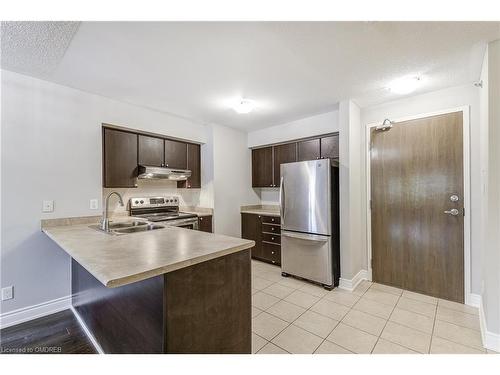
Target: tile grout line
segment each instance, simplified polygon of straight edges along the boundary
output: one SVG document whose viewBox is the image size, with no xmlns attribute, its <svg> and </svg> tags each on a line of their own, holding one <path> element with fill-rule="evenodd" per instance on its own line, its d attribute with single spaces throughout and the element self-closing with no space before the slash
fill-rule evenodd
<svg viewBox="0 0 500 375">
<path fill-rule="evenodd" d="M 384 326 L 380 332 L 374 345 L 371 351 L 370 350 L 370 354 L 373 354 L 373 351 L 377 345 L 387 325 L 390 320 L 390 318 L 392 315 L 403 293 L 402 290 L 400 295 L 399 295 L 397 300 L 391 311 L 391 312 L 385 322 Z"/>
<path fill-rule="evenodd" d="M 432 330 L 431 333 L 431 338 L 428 351 L 428 354 L 431 354 L 432 342 L 433 342 L 435 326 L 437 318 L 437 313 L 439 301 L 439 299 L 437 304 L 436 304 L 434 317 Z"/>
</svg>

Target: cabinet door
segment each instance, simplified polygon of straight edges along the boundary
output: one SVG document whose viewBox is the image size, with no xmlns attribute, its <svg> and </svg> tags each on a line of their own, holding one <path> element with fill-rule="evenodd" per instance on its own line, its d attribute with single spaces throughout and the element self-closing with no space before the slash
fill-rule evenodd
<svg viewBox="0 0 500 375">
<path fill-rule="evenodd" d="M 280 165 L 286 163 L 293 162 L 297 161 L 297 143 L 290 143 L 288 144 L 279 145 L 273 147 L 274 176 L 273 183 L 273 187 L 279 187 L 280 183 Z"/>
<path fill-rule="evenodd" d="M 183 188 L 201 188 L 201 170 L 200 149 L 200 145 L 196 144 L 187 144 L 187 169 L 191 170 L 191 177 L 189 177 L 187 181 L 178 181 L 178 187 Z"/>
<path fill-rule="evenodd" d="M 324 158 L 338 159 L 339 157 L 339 136 L 340 135 L 336 134 L 331 136 L 321 138 L 321 157 Z"/>
<path fill-rule="evenodd" d="M 199 230 L 202 231 L 211 233 L 213 232 L 212 221 L 212 216 L 201 216 L 198 218 Z"/>
<path fill-rule="evenodd" d="M 273 160 L 272 153 L 273 155 L 272 147 L 263 147 L 265 148 L 253 149 L 252 152 L 252 187 L 272 187 L 273 183 L 273 175 L 272 170 L 273 166 L 272 158 Z"/>
<path fill-rule="evenodd" d="M 164 148 L 165 160 L 164 162 L 166 167 L 183 169 L 187 169 L 188 145 L 187 143 L 183 142 L 165 139 L 164 142 Z"/>
<path fill-rule="evenodd" d="M 297 149 L 298 161 L 305 161 L 319 159 L 321 155 L 320 152 L 320 139 L 310 139 L 312 140 L 299 141 L 297 144 Z"/>
<path fill-rule="evenodd" d="M 241 213 L 242 224 L 241 233 L 242 238 L 255 241 L 255 245 L 252 249 L 252 257 L 261 258 L 262 256 L 261 230 L 261 221 L 260 215 L 251 214 L 245 213 Z"/>
<path fill-rule="evenodd" d="M 103 128 L 103 186 L 115 188 L 120 187 L 137 187 L 137 173 L 138 151 L 138 138 L 137 134 L 127 132 L 108 128 Z"/>
<path fill-rule="evenodd" d="M 138 163 L 141 165 L 162 167 L 164 164 L 164 142 L 162 138 L 152 137 L 151 136 L 139 135 L 138 138 Z"/>
</svg>

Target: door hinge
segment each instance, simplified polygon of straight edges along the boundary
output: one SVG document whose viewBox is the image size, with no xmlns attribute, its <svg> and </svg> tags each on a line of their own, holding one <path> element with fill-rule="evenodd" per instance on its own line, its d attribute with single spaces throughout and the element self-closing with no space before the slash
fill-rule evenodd
<svg viewBox="0 0 500 375">
<path fill-rule="evenodd" d="M 372 210 L 372 201 L 370 198 L 369 205 L 370 210 Z"/>
</svg>

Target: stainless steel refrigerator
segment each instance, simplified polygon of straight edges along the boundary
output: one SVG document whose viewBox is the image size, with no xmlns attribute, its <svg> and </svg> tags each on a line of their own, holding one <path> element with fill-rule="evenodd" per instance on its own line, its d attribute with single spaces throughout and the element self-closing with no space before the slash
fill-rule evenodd
<svg viewBox="0 0 500 375">
<path fill-rule="evenodd" d="M 280 196 L 281 236 L 281 266 L 283 276 L 294 275 L 322 284 L 326 288 L 330 289 L 338 285 L 340 275 L 339 234 L 339 178 L 338 163 L 329 159 L 318 160 L 289 163 L 281 165 Z"/>
</svg>

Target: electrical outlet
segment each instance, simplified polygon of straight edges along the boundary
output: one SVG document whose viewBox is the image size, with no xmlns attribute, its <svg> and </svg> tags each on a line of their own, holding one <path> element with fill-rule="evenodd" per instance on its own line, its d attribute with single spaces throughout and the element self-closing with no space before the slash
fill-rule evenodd
<svg viewBox="0 0 500 375">
<path fill-rule="evenodd" d="M 98 208 L 98 199 L 90 199 L 90 209 L 95 210 L 99 209 Z"/>
<path fill-rule="evenodd" d="M 7 286 L 9 287 L 2 288 L 1 291 L 1 299 L 2 301 L 12 299 L 13 297 L 13 286 Z"/>
<path fill-rule="evenodd" d="M 53 212 L 54 210 L 54 201 L 52 200 L 45 200 L 43 201 L 42 212 Z"/>
</svg>

